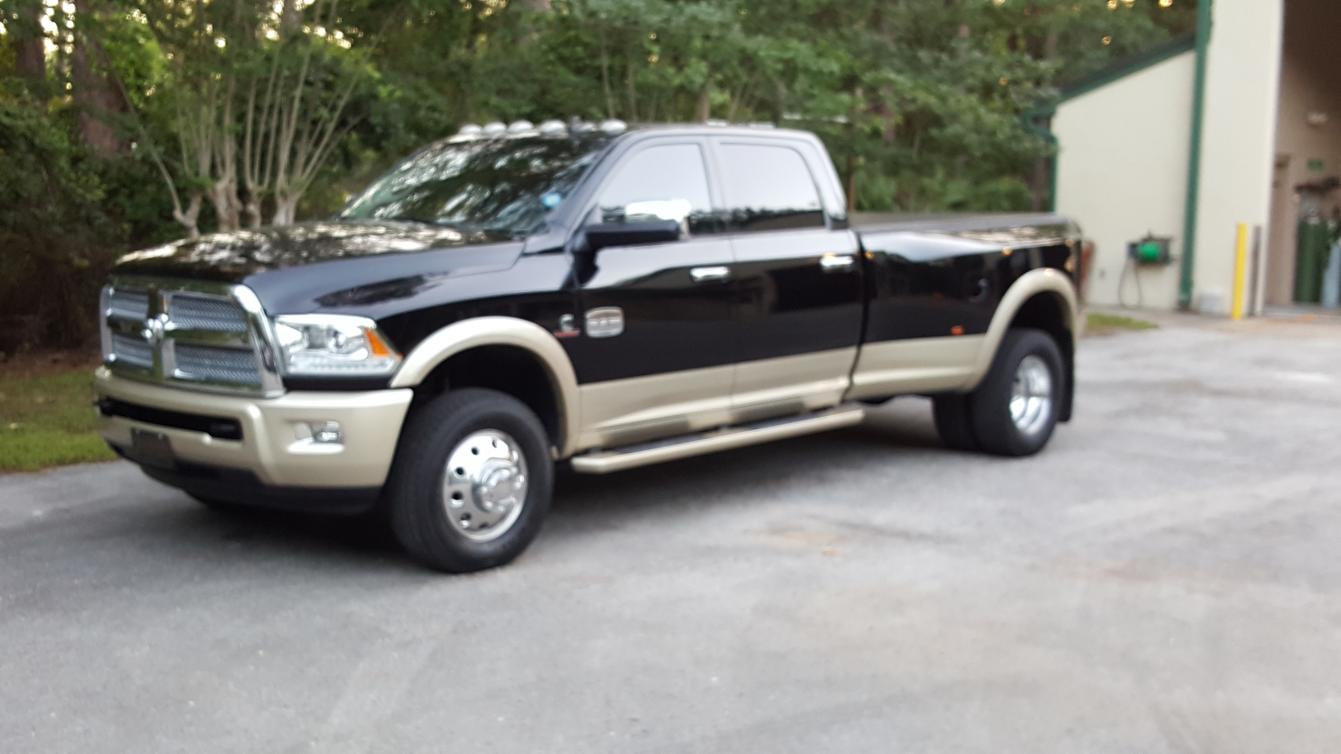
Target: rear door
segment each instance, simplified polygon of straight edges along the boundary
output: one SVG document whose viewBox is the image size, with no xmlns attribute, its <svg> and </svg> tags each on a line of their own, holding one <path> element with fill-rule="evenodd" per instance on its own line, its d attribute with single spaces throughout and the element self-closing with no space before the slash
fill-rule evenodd
<svg viewBox="0 0 1341 754">
<path fill-rule="evenodd" d="M 714 192 L 708 178 L 705 146 L 700 139 L 671 137 L 636 143 L 623 153 L 597 190 L 588 222 L 615 223 L 656 218 L 682 220 L 682 238 L 672 242 L 605 248 L 577 263 L 577 280 L 583 336 L 567 342 L 581 386 L 584 446 L 610 447 L 727 424 L 737 344 L 733 293 L 729 277 L 732 255 L 731 240 L 717 232 Z"/>
<path fill-rule="evenodd" d="M 826 155 L 810 142 L 777 138 L 733 138 L 723 136 L 712 142 L 735 260 L 732 266 L 740 342 L 732 409 L 738 421 L 799 412 L 838 404 L 844 393 L 857 352 L 862 322 L 862 268 L 856 235 L 834 219 L 844 217 L 843 208 L 826 206 L 818 179 L 831 174 Z"/>
</svg>

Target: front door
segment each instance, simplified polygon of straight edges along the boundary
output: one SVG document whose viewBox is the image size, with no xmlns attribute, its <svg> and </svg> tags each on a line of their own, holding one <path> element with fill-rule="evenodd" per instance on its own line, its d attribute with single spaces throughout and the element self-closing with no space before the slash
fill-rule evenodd
<svg viewBox="0 0 1341 754">
<path fill-rule="evenodd" d="M 730 397 L 737 344 L 730 277 L 732 242 L 713 231 L 714 203 L 702 144 L 694 139 L 668 139 L 635 144 L 622 155 L 597 192 L 590 220 L 604 223 L 673 218 L 682 221 L 682 237 L 674 242 L 608 247 L 576 260 L 580 326 L 584 335 L 567 343 L 580 385 L 583 421 L 580 442 L 586 447 L 613 447 L 729 424 Z"/>
</svg>

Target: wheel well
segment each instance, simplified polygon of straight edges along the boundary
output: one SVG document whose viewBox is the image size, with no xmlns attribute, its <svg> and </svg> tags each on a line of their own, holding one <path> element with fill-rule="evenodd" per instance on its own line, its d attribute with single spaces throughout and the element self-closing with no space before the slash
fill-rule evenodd
<svg viewBox="0 0 1341 754">
<path fill-rule="evenodd" d="M 529 407 L 541 421 L 553 446 L 562 447 L 562 420 L 556 391 L 548 371 L 539 357 L 522 348 L 511 346 L 480 346 L 455 354 L 439 365 L 416 387 L 415 404 L 430 400 L 450 389 L 469 387 L 487 388 L 511 395 Z"/>
<path fill-rule="evenodd" d="M 1064 299 L 1056 293 L 1042 292 L 1034 295 L 1026 301 L 1015 314 L 1010 324 L 1010 328 L 1034 328 L 1048 333 L 1056 343 L 1062 355 L 1064 367 L 1066 371 L 1066 390 L 1060 415 L 1061 421 L 1069 421 L 1071 417 L 1074 391 L 1074 339 L 1072 331 L 1068 326 L 1067 305 Z"/>
</svg>

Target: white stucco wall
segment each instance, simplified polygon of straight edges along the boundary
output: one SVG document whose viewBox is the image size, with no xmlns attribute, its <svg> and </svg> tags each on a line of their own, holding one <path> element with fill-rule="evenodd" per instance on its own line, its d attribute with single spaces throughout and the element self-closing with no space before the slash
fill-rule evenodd
<svg viewBox="0 0 1341 754">
<path fill-rule="evenodd" d="M 1216 0 L 1213 4 L 1214 19 L 1208 57 L 1200 179 L 1201 198 L 1198 213 L 1193 307 L 1208 313 L 1225 314 L 1229 312 L 1235 253 L 1236 223 L 1256 224 L 1269 233 L 1270 196 L 1275 147 L 1275 132 L 1283 14 L 1281 0 Z"/>
<path fill-rule="evenodd" d="M 1057 210 L 1080 224 L 1086 238 L 1096 243 L 1087 284 L 1087 301 L 1104 305 L 1137 304 L 1136 282 L 1129 278 L 1119 301 L 1119 284 L 1126 258 L 1126 244 L 1150 233 L 1174 238 L 1173 253 L 1181 256 L 1195 55 L 1190 51 L 1060 104 L 1052 121 L 1052 130 L 1058 139 Z M 1133 270 L 1140 278 L 1144 306 L 1169 309 L 1177 305 L 1178 269 L 1177 263 L 1164 267 L 1143 267 Z"/>
</svg>

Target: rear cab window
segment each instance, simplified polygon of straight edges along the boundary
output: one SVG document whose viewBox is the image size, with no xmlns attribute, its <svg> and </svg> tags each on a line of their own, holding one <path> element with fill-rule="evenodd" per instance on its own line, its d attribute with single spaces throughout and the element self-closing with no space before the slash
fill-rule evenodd
<svg viewBox="0 0 1341 754">
<path fill-rule="evenodd" d="M 752 232 L 817 228 L 826 227 L 825 211 L 814 177 L 802 154 L 797 149 L 785 144 L 768 144 L 723 142 L 716 147 L 727 211 L 727 223 L 734 232 Z"/>
</svg>

